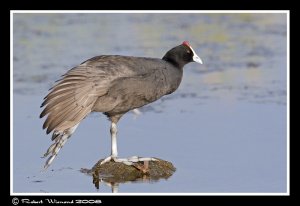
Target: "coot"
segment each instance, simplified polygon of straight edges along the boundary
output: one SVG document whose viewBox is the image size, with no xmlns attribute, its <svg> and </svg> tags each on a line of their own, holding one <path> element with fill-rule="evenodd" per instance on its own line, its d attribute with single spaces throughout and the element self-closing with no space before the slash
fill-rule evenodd
<svg viewBox="0 0 300 206">
<path fill-rule="evenodd" d="M 133 162 L 145 160 L 156 160 L 153 158 L 143 158 L 135 157 L 122 159 L 118 158 L 117 145 L 117 123 L 124 114 L 133 109 L 138 108 L 155 101 L 165 95 L 171 94 L 177 89 L 182 79 L 184 65 L 191 62 L 203 63 L 197 55 L 188 42 L 184 41 L 182 44 L 173 48 L 166 53 L 162 59 L 154 58 L 139 57 L 112 55 L 105 55 L 93 57 L 68 71 L 50 90 L 49 94 L 45 97 L 41 107 L 45 107 L 40 116 L 40 118 L 47 116 L 43 126 L 47 134 L 52 132 L 52 139 L 53 143 L 44 155 L 44 157 L 50 156 L 43 167 L 47 169 L 57 155 L 59 151 L 74 132 L 82 120 L 91 112 L 101 112 L 105 114 L 111 122 L 110 132 L 111 134 L 111 155 L 103 160 L 103 163 L 110 161 L 122 162 L 129 165 Z"/>
</svg>

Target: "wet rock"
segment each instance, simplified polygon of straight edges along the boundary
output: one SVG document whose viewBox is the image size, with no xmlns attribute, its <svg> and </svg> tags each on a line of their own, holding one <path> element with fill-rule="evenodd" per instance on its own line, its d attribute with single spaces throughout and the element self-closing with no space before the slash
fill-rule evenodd
<svg viewBox="0 0 300 206">
<path fill-rule="evenodd" d="M 92 169 L 81 169 L 81 172 L 88 174 L 93 176 L 93 182 L 98 189 L 100 182 L 104 182 L 108 183 L 112 185 L 117 183 L 121 183 L 137 181 L 156 181 L 160 179 L 168 179 L 176 170 L 172 163 L 158 158 L 154 158 L 159 161 L 140 161 L 132 165 L 124 165 L 126 164 L 111 161 L 100 165 L 102 159 L 97 162 Z"/>
</svg>

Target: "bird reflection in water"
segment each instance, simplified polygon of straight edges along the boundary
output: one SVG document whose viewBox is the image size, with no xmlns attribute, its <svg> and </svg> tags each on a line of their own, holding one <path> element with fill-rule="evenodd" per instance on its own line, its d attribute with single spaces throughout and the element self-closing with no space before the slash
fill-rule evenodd
<svg viewBox="0 0 300 206">
<path fill-rule="evenodd" d="M 104 183 L 105 184 L 111 188 L 112 193 L 118 193 L 119 191 L 119 186 L 120 184 L 131 183 L 150 183 L 157 182 L 160 180 L 158 179 L 151 179 L 149 175 L 144 175 L 141 177 L 134 180 L 124 181 L 120 182 L 116 182 L 112 179 L 114 178 L 101 178 L 98 171 L 96 171 L 92 173 L 93 179 L 93 183 L 98 192 L 99 191 L 100 185 Z M 169 179 L 167 178 L 160 178 L 163 179 Z"/>
</svg>

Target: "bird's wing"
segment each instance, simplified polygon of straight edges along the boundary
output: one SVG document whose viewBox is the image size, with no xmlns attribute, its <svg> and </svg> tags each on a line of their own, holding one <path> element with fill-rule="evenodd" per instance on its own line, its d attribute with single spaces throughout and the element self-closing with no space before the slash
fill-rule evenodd
<svg viewBox="0 0 300 206">
<path fill-rule="evenodd" d="M 101 70 L 95 71 L 95 69 L 91 67 L 79 65 L 79 66 L 74 68 L 70 70 L 59 80 L 57 84 L 50 89 L 50 93 L 45 97 L 41 107 L 45 106 L 45 107 L 40 116 L 41 118 L 48 114 L 43 126 L 43 129 L 47 128 L 47 134 L 54 130 L 57 131 L 63 131 L 76 125 L 84 118 L 89 114 L 98 97 L 104 95 L 107 91 L 109 80 L 106 76 Z"/>
<path fill-rule="evenodd" d="M 117 101 L 123 102 L 125 98 L 127 101 L 125 106 L 126 108 L 129 104 L 131 108 L 137 108 L 150 103 L 158 99 L 169 92 L 169 87 L 165 80 L 165 78 L 162 70 L 156 69 L 155 71 L 154 69 L 150 72 L 146 73 L 128 77 L 120 77 L 111 82 L 111 86 L 109 89 L 109 93 L 113 96 L 121 96 Z"/>
</svg>

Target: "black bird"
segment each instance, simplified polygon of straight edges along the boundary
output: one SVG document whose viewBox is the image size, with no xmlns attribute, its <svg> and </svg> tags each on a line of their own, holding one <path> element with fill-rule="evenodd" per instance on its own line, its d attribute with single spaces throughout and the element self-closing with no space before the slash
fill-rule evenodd
<svg viewBox="0 0 300 206">
<path fill-rule="evenodd" d="M 112 55 L 105 55 L 93 57 L 68 71 L 50 90 L 49 94 L 45 97 L 41 107 L 45 107 L 40 116 L 40 118 L 47 116 L 43 126 L 47 134 L 53 131 L 52 138 L 53 143 L 44 155 L 44 157 L 50 156 L 46 162 L 44 168 L 47 169 L 57 155 L 59 151 L 74 132 L 82 120 L 91 112 L 102 112 L 108 117 L 111 122 L 110 132 L 111 134 L 111 155 L 104 160 L 102 164 L 112 160 L 118 162 L 122 162 L 129 165 L 133 162 L 147 160 L 156 160 L 153 158 L 139 158 L 135 156 L 129 159 L 119 159 L 117 149 L 117 123 L 124 114 L 133 109 L 138 108 L 155 101 L 165 95 L 171 94 L 177 89 L 181 82 L 183 74 L 183 68 L 187 63 L 194 62 L 202 64 L 201 60 L 197 55 L 188 42 L 184 41 L 182 44 L 173 48 L 166 53 L 162 59 L 154 58 L 139 57 Z"/>
</svg>

